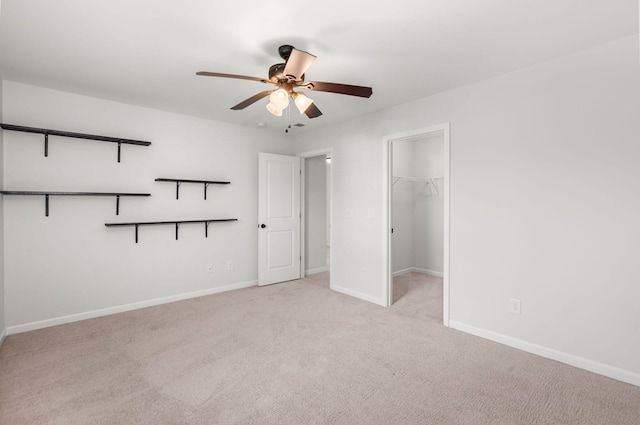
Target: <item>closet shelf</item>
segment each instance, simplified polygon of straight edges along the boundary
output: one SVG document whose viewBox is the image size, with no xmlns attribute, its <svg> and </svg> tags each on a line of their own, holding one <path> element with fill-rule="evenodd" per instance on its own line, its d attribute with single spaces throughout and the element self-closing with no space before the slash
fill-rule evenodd
<svg viewBox="0 0 640 425">
<path fill-rule="evenodd" d="M 405 180 L 415 182 L 431 182 L 431 181 L 440 179 L 441 180 L 445 178 L 443 177 L 431 177 L 419 178 L 415 177 L 399 176 L 393 175 L 394 181 L 401 180 Z"/>
<path fill-rule="evenodd" d="M 204 184 L 204 199 L 207 200 L 207 189 L 210 184 L 230 184 L 230 181 L 218 181 L 202 180 L 180 179 L 160 178 L 156 178 L 155 181 L 166 182 L 176 182 L 176 199 L 179 199 L 179 188 L 181 183 L 189 183 Z"/>
<path fill-rule="evenodd" d="M 175 236 L 178 241 L 178 229 L 181 224 L 190 223 L 204 223 L 205 237 L 208 237 L 208 227 L 210 223 L 215 222 L 224 222 L 239 221 L 235 218 L 231 218 L 229 219 L 213 219 L 191 220 L 183 220 L 163 221 L 141 222 L 115 223 L 105 223 L 105 227 L 114 227 L 135 226 L 135 242 L 138 243 L 138 227 L 148 225 L 163 225 L 170 224 L 175 225 Z"/>
<path fill-rule="evenodd" d="M 430 187 L 434 190 L 436 195 L 439 195 L 438 185 L 435 180 L 443 180 L 445 177 L 435 177 L 421 178 L 402 176 L 397 176 L 393 175 L 393 186 L 395 186 L 398 181 L 420 182 L 425 184 L 425 186 Z"/>
<path fill-rule="evenodd" d="M 48 129 L 29 127 L 10 124 L 0 123 L 0 127 L 5 130 L 41 134 L 45 135 L 44 144 L 44 156 L 48 158 L 48 146 L 49 136 L 56 136 L 74 138 L 97 141 L 116 143 L 118 144 L 118 150 L 117 161 L 120 162 L 121 154 L 121 144 L 126 144 L 144 146 L 150 146 L 152 142 L 113 137 L 71 132 Z"/>
<path fill-rule="evenodd" d="M 135 197 L 152 196 L 148 193 L 135 193 L 113 192 L 70 192 L 48 191 L 0 191 L 0 194 L 7 195 L 45 196 L 45 216 L 49 216 L 49 196 L 109 196 L 116 197 L 116 215 L 119 215 L 119 209 L 120 197 L 123 196 Z"/>
</svg>

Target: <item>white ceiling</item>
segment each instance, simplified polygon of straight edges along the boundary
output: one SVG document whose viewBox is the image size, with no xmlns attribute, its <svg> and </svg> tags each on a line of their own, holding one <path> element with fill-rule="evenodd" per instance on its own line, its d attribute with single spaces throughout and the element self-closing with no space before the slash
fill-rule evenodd
<svg viewBox="0 0 640 425">
<path fill-rule="evenodd" d="M 293 109 L 290 123 L 302 123 L 315 128 L 488 78 L 595 45 L 638 33 L 638 0 L 397 0 L 391 1 L 351 0 L 297 1 L 292 3 L 248 0 L 0 0 L 0 76 L 9 80 L 248 126 L 264 121 L 270 129 L 282 131 L 287 119 L 274 117 L 265 110 L 266 98 L 241 111 L 230 111 L 231 106 L 268 87 L 255 81 L 195 76 L 197 70 L 266 77 L 270 65 L 281 62 L 276 47 L 287 43 L 318 56 L 306 75 L 307 81 L 326 81 L 374 87 L 371 99 L 316 92 L 308 93 L 325 115 L 312 120 Z"/>
</svg>

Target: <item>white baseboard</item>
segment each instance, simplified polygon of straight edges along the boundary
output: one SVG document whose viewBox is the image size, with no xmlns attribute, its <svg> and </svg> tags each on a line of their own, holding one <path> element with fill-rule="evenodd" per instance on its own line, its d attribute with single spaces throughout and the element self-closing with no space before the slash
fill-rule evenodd
<svg viewBox="0 0 640 425">
<path fill-rule="evenodd" d="M 414 270 L 411 268 L 407 268 L 405 269 L 399 270 L 392 273 L 393 278 L 394 277 L 410 273 Z"/>
<path fill-rule="evenodd" d="M 393 277 L 399 276 L 405 274 L 413 272 L 425 274 L 432 276 L 439 277 L 444 277 L 444 276 L 443 272 L 433 271 L 431 270 L 412 267 L 394 272 L 393 273 Z"/>
<path fill-rule="evenodd" d="M 584 358 L 526 341 L 476 327 L 452 320 L 450 320 L 448 325 L 452 328 L 502 344 L 563 363 L 633 385 L 640 387 L 640 374 L 618 368 L 605 364 Z"/>
<path fill-rule="evenodd" d="M 310 275 L 319 273 L 328 271 L 326 266 L 324 267 L 313 269 L 305 270 L 305 275 Z"/>
<path fill-rule="evenodd" d="M 239 289 L 256 286 L 258 281 L 249 281 L 240 283 L 180 294 L 133 303 L 101 309 L 75 314 L 13 326 L 8 327 L 6 330 L 7 335 L 15 334 L 64 324 L 93 318 L 105 316 L 148 307 L 214 294 Z"/>
<path fill-rule="evenodd" d="M 436 271 L 425 269 L 417 268 L 413 268 L 414 273 L 415 272 L 424 274 L 432 276 L 439 277 L 443 278 L 444 276 L 443 272 Z"/>
<path fill-rule="evenodd" d="M 361 293 L 357 291 L 354 291 L 350 289 L 330 284 L 330 289 L 343 294 L 347 295 L 366 301 L 379 305 L 386 307 L 386 303 L 384 299 L 376 297 Z"/>
<path fill-rule="evenodd" d="M 0 333 L 0 345 L 1 347 L 3 343 L 7 334 L 7 333 L 6 329 L 3 329 Z"/>
</svg>

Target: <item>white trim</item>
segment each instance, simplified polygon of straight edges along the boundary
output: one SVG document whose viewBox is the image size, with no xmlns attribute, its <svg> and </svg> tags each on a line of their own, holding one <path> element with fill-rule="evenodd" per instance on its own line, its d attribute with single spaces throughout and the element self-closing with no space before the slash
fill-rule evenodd
<svg viewBox="0 0 640 425">
<path fill-rule="evenodd" d="M 9 335 L 50 327 L 114 314 L 183 300 L 239 289 L 257 286 L 257 280 L 240 283 L 180 294 L 133 303 L 80 313 L 18 325 L 8 327 L 6 331 L 8 336 Z"/>
<path fill-rule="evenodd" d="M 300 157 L 300 208 L 300 229 L 299 233 L 300 237 L 300 279 L 304 278 L 306 274 L 304 267 L 306 266 L 306 220 L 306 180 L 306 158 Z"/>
<path fill-rule="evenodd" d="M 329 155 L 333 162 L 333 150 L 332 146 L 327 148 L 323 148 L 311 151 L 304 152 L 297 155 L 298 156 L 302 158 L 308 158 L 325 155 Z"/>
<path fill-rule="evenodd" d="M 360 299 L 369 302 L 385 307 L 387 306 L 384 298 L 375 297 L 356 291 L 346 288 L 333 285 L 332 287 L 330 284 L 330 289 L 340 293 Z"/>
<path fill-rule="evenodd" d="M 536 344 L 480 328 L 456 321 L 450 320 L 449 326 L 460 331 L 477 336 L 537 355 L 554 360 L 582 369 L 640 387 L 640 374 L 618 368 L 605 364 Z"/>
<path fill-rule="evenodd" d="M 4 341 L 7 334 L 7 333 L 6 329 L 3 329 L 1 333 L 0 331 L 0 347 L 1 347 Z"/>
<path fill-rule="evenodd" d="M 442 124 L 444 135 L 444 150 L 443 154 L 444 168 L 444 206 L 443 225 L 444 229 L 443 266 L 443 326 L 449 326 L 450 316 L 450 224 L 450 195 L 451 161 L 450 154 L 451 150 L 450 129 L 450 123 Z"/>
<path fill-rule="evenodd" d="M 450 283 L 449 279 L 450 273 L 450 124 L 446 122 L 441 124 L 425 128 L 389 135 L 383 137 L 383 191 L 382 220 L 383 226 L 382 237 L 383 241 L 382 246 L 383 253 L 382 288 L 385 300 L 385 305 L 390 306 L 393 300 L 392 284 L 393 274 L 391 270 L 391 240 L 390 235 L 392 216 L 391 198 L 393 183 L 393 177 L 390 172 L 392 168 L 392 142 L 442 132 L 444 141 L 444 187 L 443 191 L 444 197 L 444 260 L 442 278 L 443 276 L 443 326 L 449 326 L 450 306 Z"/>
<path fill-rule="evenodd" d="M 327 271 L 327 267 L 320 267 L 322 268 L 311 269 L 305 270 L 305 275 L 310 275 L 325 272 Z"/>
<path fill-rule="evenodd" d="M 306 259 L 304 230 L 305 222 L 304 222 L 306 213 L 304 205 L 305 203 L 305 173 L 306 159 L 309 158 L 325 155 L 331 157 L 332 161 L 334 161 L 333 147 L 328 147 L 296 154 L 297 156 L 303 159 L 301 162 L 301 244 L 301 271 Z M 334 207 L 333 198 L 333 166 L 328 167 L 329 179 L 329 190 L 328 201 L 330 206 L 329 215 L 329 233 L 328 237 L 329 241 L 333 242 L 333 211 Z M 334 250 L 331 248 L 329 256 L 329 263 L 334 265 Z M 331 275 L 329 275 L 329 284 L 331 289 Z M 312 273 L 306 272 L 307 275 Z"/>
<path fill-rule="evenodd" d="M 413 271 L 413 268 L 410 267 L 410 268 L 403 269 L 398 271 L 392 272 L 392 276 L 394 277 L 399 276 L 410 273 Z"/>
<path fill-rule="evenodd" d="M 425 269 L 417 268 L 412 268 L 412 272 L 420 273 L 436 277 L 444 278 L 444 273 L 442 272 Z"/>
<path fill-rule="evenodd" d="M 414 272 L 429 275 L 431 276 L 443 278 L 444 275 L 443 272 L 434 271 L 426 269 L 423 269 L 414 267 L 410 267 L 405 269 L 393 272 L 392 275 L 394 277 Z"/>
<path fill-rule="evenodd" d="M 382 213 L 381 220 L 383 224 L 382 241 L 382 289 L 385 299 L 385 306 L 391 306 L 393 302 L 393 283 L 391 237 L 392 209 L 392 197 L 393 179 L 392 181 L 393 159 L 392 138 L 383 137 L 383 146 L 382 150 L 383 162 L 382 170 L 383 180 L 383 204 L 381 209 Z"/>
</svg>

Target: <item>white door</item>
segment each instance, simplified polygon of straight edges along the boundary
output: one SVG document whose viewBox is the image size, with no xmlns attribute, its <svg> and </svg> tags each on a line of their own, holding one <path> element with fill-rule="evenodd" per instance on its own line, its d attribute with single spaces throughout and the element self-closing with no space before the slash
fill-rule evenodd
<svg viewBox="0 0 640 425">
<path fill-rule="evenodd" d="M 301 278 L 300 225 L 300 158 L 273 154 L 259 153 L 258 234 L 258 286 L 260 286 Z"/>
</svg>

